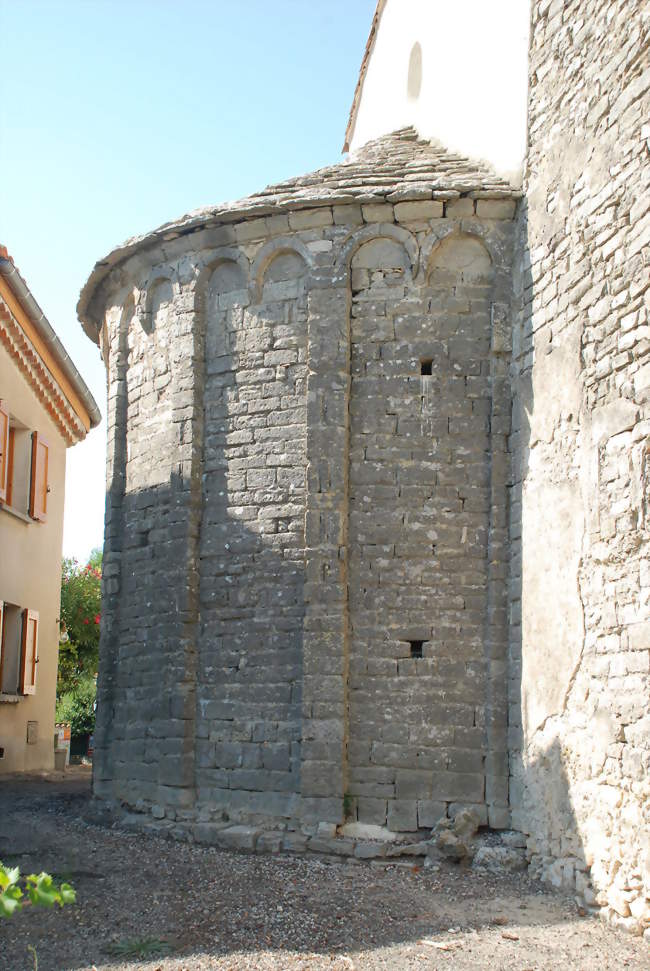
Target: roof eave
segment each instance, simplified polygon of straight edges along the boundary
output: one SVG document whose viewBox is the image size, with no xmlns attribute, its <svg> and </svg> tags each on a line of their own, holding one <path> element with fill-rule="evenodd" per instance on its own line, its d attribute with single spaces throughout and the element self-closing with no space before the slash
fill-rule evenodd
<svg viewBox="0 0 650 971">
<path fill-rule="evenodd" d="M 373 50 L 381 19 L 387 0 L 378 0 L 377 5 L 370 29 L 353 97 L 345 133 L 345 138 L 342 153 L 348 152 L 353 138 L 357 115 L 368 66 Z"/>
<path fill-rule="evenodd" d="M 61 370 L 69 381 L 81 400 L 88 413 L 91 428 L 97 427 L 101 421 L 101 413 L 91 393 L 69 355 L 11 259 L 0 255 L 0 273 L 27 314 L 37 332 L 49 349 Z"/>
<path fill-rule="evenodd" d="M 405 201 L 432 198 L 450 199 L 465 195 L 475 198 L 519 198 L 522 192 L 501 179 L 498 185 L 481 185 L 480 175 L 469 174 L 465 180 L 455 177 L 452 184 L 428 182 L 424 194 L 422 185 L 415 181 L 400 185 L 398 199 L 392 186 L 383 186 L 372 189 L 372 198 L 361 190 L 351 195 L 345 188 L 339 191 L 322 188 L 318 195 L 310 194 L 315 183 L 311 181 L 309 191 L 302 197 L 290 194 L 286 183 L 268 187 L 260 193 L 218 206 L 209 206 L 189 213 L 174 221 L 168 222 L 145 234 L 128 239 L 96 263 L 81 291 L 77 307 L 77 314 L 84 330 L 91 340 L 98 344 L 105 308 L 101 301 L 106 297 L 101 290 L 102 284 L 111 273 L 123 266 L 135 255 L 158 247 L 164 252 L 166 246 L 181 237 L 271 215 L 284 214 L 294 211 L 360 202 Z M 414 129 L 410 126 L 369 142 L 360 152 L 365 152 L 375 144 L 399 137 L 422 144 L 432 144 L 428 139 L 419 139 Z M 314 176 L 340 169 L 347 169 L 357 157 L 356 153 L 346 161 L 308 174 Z"/>
</svg>

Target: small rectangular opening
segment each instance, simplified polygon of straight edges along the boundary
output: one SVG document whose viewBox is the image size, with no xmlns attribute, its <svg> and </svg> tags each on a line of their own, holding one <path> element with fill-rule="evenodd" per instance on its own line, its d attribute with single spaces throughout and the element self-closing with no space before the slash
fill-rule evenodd
<svg viewBox="0 0 650 971">
<path fill-rule="evenodd" d="M 423 658 L 423 640 L 412 640 L 409 642 L 410 646 L 410 654 L 411 658 Z"/>
<path fill-rule="evenodd" d="M 421 360 L 421 376 L 432 376 L 432 359 L 427 358 Z"/>
</svg>

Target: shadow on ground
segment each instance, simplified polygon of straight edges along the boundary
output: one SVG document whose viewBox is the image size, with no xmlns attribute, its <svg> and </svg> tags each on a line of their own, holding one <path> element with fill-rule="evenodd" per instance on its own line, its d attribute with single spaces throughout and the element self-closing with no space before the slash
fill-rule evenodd
<svg viewBox="0 0 650 971">
<path fill-rule="evenodd" d="M 27 871 L 45 869 L 73 882 L 78 892 L 78 903 L 59 912 L 27 911 L 0 925 L 2 968 L 12 971 L 34 968 L 27 946 L 36 948 L 40 971 L 96 969 L 259 969 L 428 968 L 574 968 L 590 969 L 649 968 L 647 945 L 579 916 L 572 900 L 550 892 L 521 874 L 491 875 L 449 865 L 436 870 L 400 865 L 387 869 L 366 863 L 344 863 L 313 857 L 249 856 L 87 825 L 81 817 L 90 793 L 90 773 L 78 769 L 65 778 L 7 780 L 0 784 L 0 859 Z M 135 941 L 141 945 L 141 957 L 134 953 Z"/>
</svg>

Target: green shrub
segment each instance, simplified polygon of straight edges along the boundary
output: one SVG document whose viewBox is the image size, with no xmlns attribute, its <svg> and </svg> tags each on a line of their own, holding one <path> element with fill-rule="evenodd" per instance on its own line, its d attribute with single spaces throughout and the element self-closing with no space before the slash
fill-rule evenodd
<svg viewBox="0 0 650 971">
<path fill-rule="evenodd" d="M 84 677 L 73 689 L 66 692 L 57 700 L 56 711 L 56 722 L 70 724 L 72 736 L 93 734 L 95 726 L 95 715 L 96 683 L 94 677 Z"/>
<path fill-rule="evenodd" d="M 65 558 L 62 563 L 61 608 L 61 630 L 62 638 L 59 648 L 59 658 L 57 692 L 60 697 L 75 688 L 78 682 L 97 673 L 101 615 L 101 551 L 94 551 L 86 565 L 81 567 L 75 559 Z"/>
</svg>

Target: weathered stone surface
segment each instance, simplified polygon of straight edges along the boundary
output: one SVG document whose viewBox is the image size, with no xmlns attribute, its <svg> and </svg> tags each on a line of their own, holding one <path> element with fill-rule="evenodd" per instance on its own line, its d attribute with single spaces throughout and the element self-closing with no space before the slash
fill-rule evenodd
<svg viewBox="0 0 650 971">
<path fill-rule="evenodd" d="M 227 824 L 203 823 L 196 823 L 193 828 L 193 837 L 196 843 L 210 845 L 220 845 L 219 840 L 220 833 L 227 827 Z"/>
<path fill-rule="evenodd" d="M 428 201 L 424 200 L 419 202 L 400 202 L 395 204 L 394 208 L 395 218 L 400 222 L 427 220 L 434 218 L 439 218 L 443 216 L 443 202 L 439 201 Z"/>
<path fill-rule="evenodd" d="M 524 860 L 524 848 L 533 873 L 576 892 L 626 927 L 643 928 L 649 891 L 643 833 L 647 827 L 650 567 L 647 559 L 650 377 L 648 320 L 647 87 L 638 7 L 599 0 L 533 1 L 526 200 L 484 167 L 421 141 L 411 128 L 380 138 L 340 165 L 274 186 L 240 203 L 195 213 L 117 250 L 97 266 L 79 302 L 85 326 L 99 335 L 108 370 L 108 459 L 104 597 L 95 774 L 95 793 L 139 809 L 128 825 L 191 832 L 198 841 L 245 848 L 355 852 L 353 860 L 400 851 L 394 833 L 411 834 L 412 845 L 441 818 L 431 849 L 459 859 L 475 855 L 477 824 L 506 831 L 502 843 L 478 848 L 485 865 Z"/>
<path fill-rule="evenodd" d="M 354 851 L 354 856 L 358 859 L 372 859 L 386 856 L 386 846 L 384 843 L 374 842 L 363 843 L 361 842 L 356 844 Z"/>
<path fill-rule="evenodd" d="M 301 833 L 297 832 L 287 832 L 282 839 L 282 849 L 291 852 L 302 852 L 306 849 L 307 841 L 307 837 Z"/>
<path fill-rule="evenodd" d="M 429 217 L 444 221 L 442 200 L 422 198 L 422 190 L 393 207 L 386 202 L 295 207 L 283 215 L 269 210 L 232 224 L 216 256 L 193 250 L 191 234 L 174 240 L 175 258 L 148 268 L 143 254 L 127 265 L 140 291 L 139 306 L 107 311 L 109 377 L 119 391 L 110 434 L 119 447 L 119 511 L 107 534 L 107 556 L 125 599 L 110 601 L 106 622 L 107 699 L 120 715 L 97 749 L 97 777 L 121 798 L 169 815 L 179 806 L 196 814 L 198 840 L 212 840 L 218 818 L 266 830 L 268 822 L 318 824 L 315 839 L 334 839 L 346 805 L 354 820 L 385 835 L 428 827 L 456 800 L 484 803 L 490 740 L 475 728 L 489 713 L 487 663 L 480 633 L 488 622 L 487 542 L 495 534 L 486 492 L 498 456 L 493 453 L 487 419 L 494 408 L 490 351 L 494 273 L 510 273 L 509 227 L 474 220 L 471 232 L 436 245 L 434 236 L 420 247 L 408 226 Z M 404 158 L 422 159 L 423 145 L 406 134 L 382 144 Z M 235 830 L 222 838 L 250 850 L 256 838 Z M 499 485 L 491 504 L 504 521 L 506 490 Z M 164 609 L 168 589 L 185 590 L 179 603 Z M 159 596 L 162 602 L 155 616 L 147 606 Z M 445 157 L 431 148 L 433 165 Z"/>
<path fill-rule="evenodd" d="M 643 390 L 650 346 L 647 339 L 648 236 L 647 159 L 644 155 L 649 99 L 641 4 L 569 0 L 561 6 L 537 0 L 532 4 L 528 155 L 524 185 L 526 201 L 518 216 L 520 261 L 514 287 L 521 310 L 514 329 L 512 380 L 514 398 L 512 438 L 510 693 L 510 796 L 513 824 L 527 833 L 532 873 L 556 885 L 575 890 L 589 906 L 598 903 L 610 918 L 640 928 L 631 907 L 649 895 L 646 841 L 650 747 L 647 719 L 650 691 L 647 641 L 636 637 L 650 618 L 646 575 L 648 525 L 643 496 L 647 491 L 648 403 Z"/>
<path fill-rule="evenodd" d="M 425 856 L 427 852 L 428 841 L 421 841 L 414 843 L 401 843 L 387 846 L 386 851 L 386 856 L 390 858 L 404 856 L 408 857 L 415 856 Z"/>
<path fill-rule="evenodd" d="M 217 844 L 226 848 L 249 850 L 254 850 L 258 839 L 260 835 L 260 831 L 248 826 L 240 825 L 236 825 L 227 827 L 219 831 L 216 841 Z"/>
<path fill-rule="evenodd" d="M 476 203 L 476 214 L 482 218 L 495 219 L 512 219 L 515 214 L 515 202 L 512 200 L 478 199 Z"/>
<path fill-rule="evenodd" d="M 312 852 L 330 854 L 341 856 L 352 856 L 356 847 L 352 840 L 342 839 L 337 839 L 333 837 L 315 836 L 309 839 L 307 843 L 307 848 Z"/>
<path fill-rule="evenodd" d="M 528 863 L 525 851 L 511 846 L 479 846 L 475 853 L 472 862 L 473 867 L 497 871 L 506 870 L 521 870 L 526 869 Z"/>
<path fill-rule="evenodd" d="M 257 853 L 277 853 L 281 851 L 282 847 L 283 839 L 286 833 L 269 831 L 260 833 L 255 845 L 255 849 Z"/>
<path fill-rule="evenodd" d="M 479 813 L 471 809 L 460 809 L 453 820 L 449 818 L 444 817 L 439 820 L 431 833 L 431 837 L 427 844 L 427 853 L 431 858 L 442 857 L 459 862 L 463 860 L 471 860 L 476 852 L 476 836 L 480 821 Z"/>
</svg>

